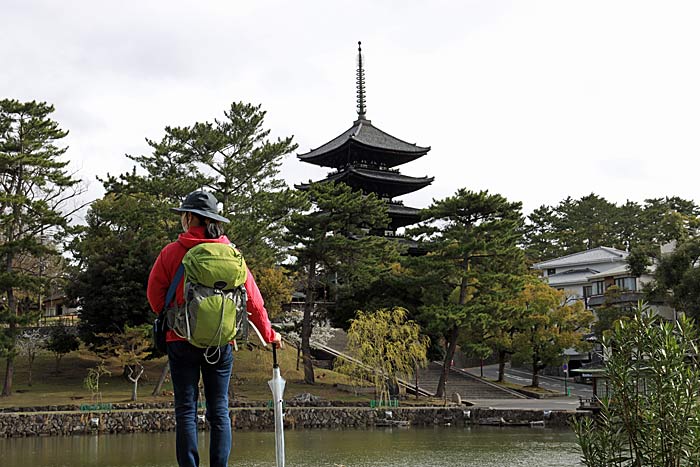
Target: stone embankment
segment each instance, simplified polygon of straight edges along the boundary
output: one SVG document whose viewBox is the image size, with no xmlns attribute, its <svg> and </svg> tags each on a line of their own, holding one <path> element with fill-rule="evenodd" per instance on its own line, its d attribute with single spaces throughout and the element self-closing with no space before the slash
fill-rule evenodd
<svg viewBox="0 0 700 467">
<path fill-rule="evenodd" d="M 470 424 L 509 425 L 542 425 L 552 427 L 566 427 L 574 412 L 564 411 L 472 409 L 457 406 L 380 408 L 324 406 L 287 406 L 285 416 L 285 426 L 289 428 L 367 428 L 389 424 L 420 426 L 464 426 Z M 0 415 L 0 437 L 52 436 L 61 435 L 144 432 L 171 431 L 175 429 L 175 420 L 172 408 L 152 407 L 141 404 L 136 407 L 120 408 L 114 407 L 108 411 L 60 411 L 56 410 L 36 411 L 3 411 Z M 273 409 L 265 407 L 236 407 L 231 409 L 232 424 L 235 430 L 274 430 Z M 200 428 L 207 429 L 202 408 L 199 418 Z"/>
</svg>

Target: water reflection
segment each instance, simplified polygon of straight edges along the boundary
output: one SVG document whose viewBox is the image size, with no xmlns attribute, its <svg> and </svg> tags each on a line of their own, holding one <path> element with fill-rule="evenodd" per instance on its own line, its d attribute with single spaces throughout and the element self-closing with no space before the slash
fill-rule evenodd
<svg viewBox="0 0 700 467">
<path fill-rule="evenodd" d="M 295 430 L 286 432 L 287 465 L 298 467 L 332 467 L 337 464 L 349 467 L 396 467 L 409 465 L 419 467 L 494 467 L 498 466 L 559 467 L 579 465 L 580 452 L 570 431 L 557 431 L 545 429 L 472 427 L 468 428 L 421 428 L 374 430 Z M 72 467 L 78 465 L 106 467 L 157 467 L 174 465 L 174 433 L 7 439 L 0 439 L 0 464 L 5 467 L 33 466 Z M 274 445 L 274 434 L 267 432 L 234 432 L 233 449 L 230 465 L 246 467 L 275 466 Z M 204 433 L 200 437 L 201 454 L 205 465 L 207 460 L 208 435 Z"/>
</svg>

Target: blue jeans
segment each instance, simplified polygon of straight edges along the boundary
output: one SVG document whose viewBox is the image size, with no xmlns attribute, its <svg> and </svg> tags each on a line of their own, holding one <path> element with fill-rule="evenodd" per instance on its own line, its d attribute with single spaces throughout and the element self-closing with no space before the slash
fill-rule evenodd
<svg viewBox="0 0 700 467">
<path fill-rule="evenodd" d="M 220 359 L 214 365 L 207 363 L 204 357 L 204 349 L 197 348 L 184 341 L 177 341 L 166 344 L 174 392 L 176 427 L 176 453 L 179 466 L 194 467 L 199 465 L 199 457 L 197 445 L 197 417 L 198 385 L 201 371 L 206 401 L 206 417 L 210 427 L 210 467 L 223 467 L 227 465 L 231 447 L 231 424 L 228 405 L 228 388 L 233 360 L 231 344 L 221 348 Z"/>
</svg>

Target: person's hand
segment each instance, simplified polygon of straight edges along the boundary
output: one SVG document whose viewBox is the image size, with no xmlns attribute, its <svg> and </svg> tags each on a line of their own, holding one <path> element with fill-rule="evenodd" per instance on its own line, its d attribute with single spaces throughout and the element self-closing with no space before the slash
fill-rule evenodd
<svg viewBox="0 0 700 467">
<path fill-rule="evenodd" d="M 280 333 L 276 331 L 274 331 L 274 337 L 272 343 L 277 348 L 281 349 L 283 348 L 282 337 Z"/>
</svg>

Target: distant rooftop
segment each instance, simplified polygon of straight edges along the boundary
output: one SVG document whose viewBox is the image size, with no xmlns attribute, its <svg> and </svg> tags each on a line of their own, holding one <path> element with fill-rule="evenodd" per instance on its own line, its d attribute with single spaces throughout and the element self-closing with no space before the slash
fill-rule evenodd
<svg viewBox="0 0 700 467">
<path fill-rule="evenodd" d="M 534 264 L 532 268 L 539 269 L 544 269 L 585 265 L 600 263 L 624 261 L 629 256 L 628 252 L 609 247 L 599 247 L 575 253 Z"/>
</svg>

